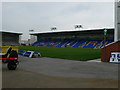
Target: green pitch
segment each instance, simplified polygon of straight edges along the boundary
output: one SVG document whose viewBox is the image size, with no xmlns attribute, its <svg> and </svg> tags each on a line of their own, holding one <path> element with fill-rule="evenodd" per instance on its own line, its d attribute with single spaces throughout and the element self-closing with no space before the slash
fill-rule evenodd
<svg viewBox="0 0 120 90">
<path fill-rule="evenodd" d="M 65 59 L 74 60 L 84 61 L 96 59 L 101 57 L 101 50 L 99 49 L 83 48 L 68 48 L 54 47 L 42 47 L 28 46 L 20 46 L 20 50 L 26 50 L 24 51 L 30 50 L 34 51 L 39 52 L 41 53 L 42 57 L 46 57 L 57 58 Z"/>
</svg>

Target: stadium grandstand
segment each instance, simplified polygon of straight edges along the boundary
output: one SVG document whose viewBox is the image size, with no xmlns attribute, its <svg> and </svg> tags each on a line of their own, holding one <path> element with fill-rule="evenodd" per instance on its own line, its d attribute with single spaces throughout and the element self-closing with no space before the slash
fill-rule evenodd
<svg viewBox="0 0 120 90">
<path fill-rule="evenodd" d="M 105 45 L 107 45 L 113 42 L 114 40 L 114 28 L 107 28 L 107 35 L 105 43 L 104 40 L 104 28 L 99 29 L 101 28 L 97 29 L 91 29 L 75 30 L 56 30 L 52 31 L 40 32 L 33 32 L 29 34 L 32 35 L 38 36 L 37 37 L 37 42 L 36 42 L 33 44 L 30 45 L 35 46 L 41 46 L 56 47 L 68 47 L 83 48 L 101 48 Z"/>
<path fill-rule="evenodd" d="M 0 34 L 2 38 L 1 40 L 1 44 L 0 42 L 1 46 L 14 46 L 19 45 L 20 35 L 22 35 L 22 33 L 9 31 L 1 30 L 0 29 Z"/>
</svg>

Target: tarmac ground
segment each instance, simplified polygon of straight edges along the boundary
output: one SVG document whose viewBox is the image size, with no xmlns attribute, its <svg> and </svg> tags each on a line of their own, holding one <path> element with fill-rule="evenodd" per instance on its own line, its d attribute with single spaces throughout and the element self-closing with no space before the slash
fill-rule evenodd
<svg viewBox="0 0 120 90">
<path fill-rule="evenodd" d="M 118 88 L 118 64 L 108 63 L 102 62 L 98 59 L 95 61 L 87 61 L 89 62 L 83 61 L 79 61 L 60 59 L 43 57 L 41 58 L 33 58 L 21 57 L 20 55 L 19 59 L 19 63 L 20 62 L 16 70 L 10 71 L 12 70 L 8 70 L 6 64 L 2 64 L 2 88 Z"/>
</svg>

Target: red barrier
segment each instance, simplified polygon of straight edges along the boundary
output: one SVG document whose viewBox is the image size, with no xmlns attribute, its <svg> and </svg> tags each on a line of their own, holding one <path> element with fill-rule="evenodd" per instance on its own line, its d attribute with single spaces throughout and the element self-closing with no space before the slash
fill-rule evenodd
<svg viewBox="0 0 120 90">
<path fill-rule="evenodd" d="M 13 60 L 17 60 L 19 58 L 0 58 L 0 60 L 8 60 L 6 59 Z"/>
</svg>

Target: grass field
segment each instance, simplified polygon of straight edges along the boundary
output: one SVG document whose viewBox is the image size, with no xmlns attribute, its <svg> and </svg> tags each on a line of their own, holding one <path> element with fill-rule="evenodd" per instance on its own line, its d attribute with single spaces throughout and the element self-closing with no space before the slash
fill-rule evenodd
<svg viewBox="0 0 120 90">
<path fill-rule="evenodd" d="M 30 50 L 34 51 L 39 52 L 41 53 L 42 57 L 46 57 L 57 58 L 65 59 L 74 60 L 84 61 L 96 59 L 101 57 L 101 50 L 99 49 L 83 48 L 68 48 L 54 47 L 37 47 L 33 46 L 35 47 L 31 46 L 20 46 L 20 50 L 26 50 L 24 51 Z"/>
</svg>

